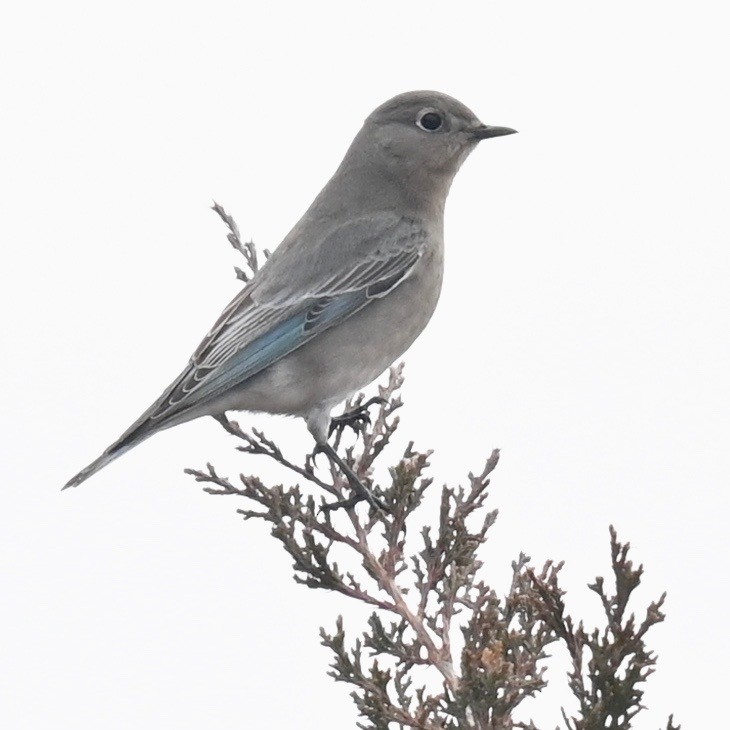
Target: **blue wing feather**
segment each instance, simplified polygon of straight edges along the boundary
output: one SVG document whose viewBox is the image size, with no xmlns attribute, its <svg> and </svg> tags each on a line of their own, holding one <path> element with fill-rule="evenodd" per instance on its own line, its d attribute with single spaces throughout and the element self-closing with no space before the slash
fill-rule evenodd
<svg viewBox="0 0 730 730">
<path fill-rule="evenodd" d="M 276 325 L 272 329 L 255 339 L 218 367 L 196 389 L 196 403 L 215 396 L 236 384 L 241 383 L 269 366 L 338 322 L 350 316 L 367 303 L 368 299 L 367 292 L 360 290 L 317 302 Z"/>
</svg>

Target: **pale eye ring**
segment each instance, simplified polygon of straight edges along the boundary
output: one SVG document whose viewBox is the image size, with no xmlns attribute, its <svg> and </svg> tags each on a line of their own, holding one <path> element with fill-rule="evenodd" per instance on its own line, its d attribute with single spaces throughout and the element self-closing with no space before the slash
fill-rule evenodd
<svg viewBox="0 0 730 730">
<path fill-rule="evenodd" d="M 443 124 L 443 118 L 440 113 L 432 109 L 426 109 L 420 113 L 416 121 L 417 126 L 427 132 L 435 132 L 442 128 Z"/>
</svg>

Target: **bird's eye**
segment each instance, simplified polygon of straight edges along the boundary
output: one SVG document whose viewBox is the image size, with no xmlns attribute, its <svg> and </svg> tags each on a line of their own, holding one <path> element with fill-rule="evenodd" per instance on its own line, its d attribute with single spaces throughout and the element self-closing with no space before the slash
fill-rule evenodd
<svg viewBox="0 0 730 730">
<path fill-rule="evenodd" d="M 416 123 L 420 128 L 430 132 L 434 132 L 440 129 L 444 123 L 441 115 L 434 111 L 427 111 L 419 116 Z"/>
</svg>

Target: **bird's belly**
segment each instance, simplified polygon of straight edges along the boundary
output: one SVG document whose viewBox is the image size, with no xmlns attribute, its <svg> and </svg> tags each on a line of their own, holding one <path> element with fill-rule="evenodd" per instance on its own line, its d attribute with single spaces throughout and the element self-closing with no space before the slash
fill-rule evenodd
<svg viewBox="0 0 730 730">
<path fill-rule="evenodd" d="M 261 411 L 280 414 L 305 415 L 317 406 L 331 407 L 374 380 L 406 351 L 426 326 L 432 315 L 440 294 L 442 271 L 440 251 L 421 263 L 412 276 L 383 298 L 374 300 L 347 320 L 324 332 L 247 381 L 225 396 L 224 409 Z"/>
</svg>

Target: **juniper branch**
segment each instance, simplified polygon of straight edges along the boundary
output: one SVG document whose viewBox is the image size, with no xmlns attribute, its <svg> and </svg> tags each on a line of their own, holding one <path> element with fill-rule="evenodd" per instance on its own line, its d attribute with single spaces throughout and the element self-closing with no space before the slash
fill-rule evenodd
<svg viewBox="0 0 730 730">
<path fill-rule="evenodd" d="M 258 430 L 247 431 L 224 416 L 217 419 L 225 431 L 238 441 L 237 450 L 278 463 L 297 481 L 291 486 L 266 486 L 257 476 L 240 474 L 237 481 L 219 474 L 210 463 L 204 470 L 187 470 L 210 494 L 236 496 L 247 503 L 237 511 L 246 519 L 262 519 L 292 559 L 295 580 L 308 587 L 335 591 L 373 607 L 367 627 L 353 643 L 347 642 L 342 616 L 332 634 L 320 629 L 321 642 L 333 652 L 330 676 L 353 687 L 352 697 L 362 718 L 359 728 L 420 728 L 424 730 L 539 730 L 532 722 L 514 718 L 523 700 L 536 695 L 546 686 L 545 672 L 549 646 L 565 646 L 572 663 L 567 682 L 579 704 L 576 717 L 562 716 L 567 730 L 628 729 L 642 708 L 643 684 L 654 670 L 656 655 L 645 646 L 647 631 L 663 619 L 664 595 L 650 604 L 640 622 L 627 613 L 631 597 L 642 577 L 643 567 L 635 568 L 629 558 L 629 543 L 620 543 L 613 528 L 610 532 L 613 590 L 599 577 L 588 587 L 599 596 L 607 624 L 589 632 L 567 613 L 559 580 L 562 563 L 546 562 L 538 572 L 524 553 L 513 562 L 510 588 L 503 596 L 486 582 L 483 548 L 498 512 L 488 508 L 490 479 L 500 457 L 496 449 L 478 474 L 469 473 L 466 487 L 442 486 L 436 505 L 432 503 L 433 481 L 427 474 L 432 451 L 418 451 L 410 442 L 384 479 L 377 476 L 377 465 L 398 431 L 404 366 L 392 368 L 377 397 L 366 400 L 362 393 L 345 406 L 362 414 L 349 436 L 343 427 L 335 430 L 333 445 L 360 479 L 388 508 L 388 515 L 356 504 L 336 516 L 320 509 L 327 494 L 342 499 L 349 487 L 332 463 L 319 470 L 312 455 L 296 460 Z M 214 208 L 228 226 L 231 245 L 243 255 L 248 270 L 238 277 L 247 282 L 259 268 L 254 244 L 241 242 L 236 223 L 217 203 Z M 339 568 L 335 553 L 356 557 L 360 573 Z M 409 535 L 417 521 L 434 511 L 419 535 Z M 416 684 L 415 669 L 433 672 L 424 684 Z M 463 648 L 455 655 L 455 637 L 460 631 Z M 680 730 L 670 715 L 666 730 Z M 370 408 L 377 408 L 371 421 L 364 413 Z"/>
</svg>

